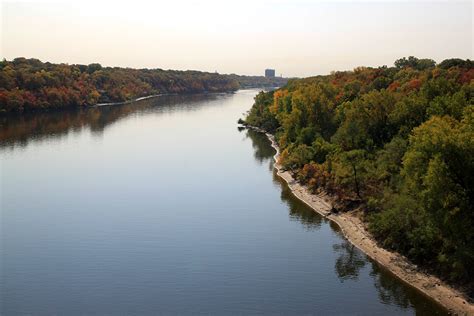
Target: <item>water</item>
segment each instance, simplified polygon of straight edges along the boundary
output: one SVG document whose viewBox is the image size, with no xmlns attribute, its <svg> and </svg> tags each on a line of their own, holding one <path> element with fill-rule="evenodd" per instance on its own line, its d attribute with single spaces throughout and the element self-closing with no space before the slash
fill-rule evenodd
<svg viewBox="0 0 474 316">
<path fill-rule="evenodd" d="M 0 315 L 141 315 L 172 314 L 277 314 L 432 315 L 445 313 L 442 309 L 374 263 L 344 239 L 338 229 L 292 196 L 287 187 L 274 173 L 271 166 L 274 152 L 265 136 L 251 131 L 237 129 L 236 121 L 252 104 L 256 90 L 244 90 L 237 93 L 162 97 L 119 106 L 110 106 L 80 111 L 58 112 L 3 118 L 0 133 L 1 177 Z"/>
</svg>

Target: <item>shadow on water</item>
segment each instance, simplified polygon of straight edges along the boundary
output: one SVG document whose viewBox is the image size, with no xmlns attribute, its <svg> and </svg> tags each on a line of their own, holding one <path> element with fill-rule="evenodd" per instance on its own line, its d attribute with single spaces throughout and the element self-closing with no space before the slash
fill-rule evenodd
<svg viewBox="0 0 474 316">
<path fill-rule="evenodd" d="M 251 139 L 252 143 L 252 146 L 254 150 L 254 156 L 255 160 L 262 164 L 267 163 L 269 170 L 273 170 L 273 159 L 272 159 L 276 152 L 274 148 L 271 145 L 271 143 L 267 137 L 262 133 L 249 129 L 239 129 L 239 131 L 246 130 L 246 137 Z"/>
<path fill-rule="evenodd" d="M 374 280 L 374 285 L 377 290 L 380 301 L 385 304 L 396 305 L 402 308 L 406 309 L 411 307 L 415 307 L 417 311 L 416 315 L 449 315 L 448 311 L 430 298 L 425 297 L 424 294 L 402 282 L 395 276 L 391 272 L 380 266 L 371 260 L 371 270 L 370 274 Z"/>
<path fill-rule="evenodd" d="M 273 169 L 273 183 L 280 185 L 282 190 L 281 195 L 281 200 L 288 206 L 289 210 L 289 214 L 290 220 L 295 221 L 299 221 L 303 225 L 305 229 L 309 231 L 316 230 L 320 228 L 322 223 L 325 219 L 309 207 L 303 202 L 295 197 L 288 186 L 285 181 L 278 176 L 276 171 Z"/>
<path fill-rule="evenodd" d="M 351 279 L 352 280 L 357 280 L 359 276 L 360 270 L 366 266 L 367 262 L 367 258 L 353 245 L 349 242 L 344 239 L 341 243 L 332 245 L 334 252 L 338 254 L 335 264 L 335 270 L 341 282 Z"/>
<path fill-rule="evenodd" d="M 286 182 L 277 175 L 273 167 L 273 158 L 275 151 L 267 137 L 262 133 L 251 130 L 246 130 L 246 136 L 251 139 L 254 150 L 254 158 L 261 164 L 267 163 L 270 169 L 273 173 L 273 182 L 281 187 L 281 200 L 287 204 L 289 209 L 289 215 L 291 220 L 299 221 L 309 231 L 319 229 L 323 222 L 328 223 L 334 232 L 340 236 L 340 241 L 333 245 L 333 249 L 337 256 L 334 265 L 334 271 L 341 282 L 351 281 L 357 281 L 363 270 L 370 267 L 369 277 L 373 280 L 380 302 L 387 305 L 392 305 L 396 306 L 402 310 L 415 309 L 417 315 L 448 315 L 448 312 L 441 306 L 415 289 L 404 283 L 389 271 L 370 259 L 362 252 L 348 241 L 344 237 L 339 227 L 335 223 L 325 219 L 293 195 Z"/>
<path fill-rule="evenodd" d="M 267 137 L 262 133 L 251 130 L 247 130 L 246 136 L 252 140 L 252 145 L 254 149 L 254 158 L 261 164 L 267 164 L 269 169 L 273 174 L 273 183 L 276 185 L 281 187 L 281 199 L 288 207 L 290 220 L 301 222 L 307 230 L 317 230 L 321 225 L 321 223 L 324 219 L 318 214 L 308 207 L 307 207 L 305 203 L 294 197 L 286 182 L 277 175 L 276 171 L 273 167 L 273 158 L 276 152 Z"/>
<path fill-rule="evenodd" d="M 208 102 L 222 98 L 226 94 L 198 94 L 194 95 L 166 95 L 125 104 L 103 106 L 99 107 L 72 109 L 44 112 L 6 115 L 0 117 L 0 148 L 10 147 L 13 148 L 17 146 L 25 147 L 32 141 L 41 141 L 53 138 L 59 138 L 67 136 L 71 132 L 79 132 L 84 128 L 89 129 L 94 136 L 101 137 L 105 129 L 115 123 L 133 114 L 146 114 L 156 112 L 164 112 L 171 113 L 180 110 L 195 111 L 209 104 Z"/>
</svg>

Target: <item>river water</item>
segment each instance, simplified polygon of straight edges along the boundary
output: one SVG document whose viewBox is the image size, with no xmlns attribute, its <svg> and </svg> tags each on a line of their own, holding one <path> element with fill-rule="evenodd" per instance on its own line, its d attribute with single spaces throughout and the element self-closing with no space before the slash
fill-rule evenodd
<svg viewBox="0 0 474 316">
<path fill-rule="evenodd" d="M 241 90 L 236 93 L 186 96 L 164 96 L 124 105 L 1 118 L 0 137 L 1 174 L 0 315 L 92 315 L 223 314 L 416 315 L 445 314 L 441 308 L 385 271 L 344 239 L 338 229 L 292 196 L 284 182 L 277 177 L 272 168 L 273 150 L 265 136 L 252 131 L 238 130 L 236 121 L 251 107 L 256 90 Z"/>
</svg>

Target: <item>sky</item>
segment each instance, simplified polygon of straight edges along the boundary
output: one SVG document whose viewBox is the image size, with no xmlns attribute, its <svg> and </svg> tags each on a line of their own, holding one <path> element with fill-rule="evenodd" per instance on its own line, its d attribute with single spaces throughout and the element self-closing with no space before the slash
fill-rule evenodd
<svg viewBox="0 0 474 316">
<path fill-rule="evenodd" d="M 83 0 L 79 1 L 3 1 L 0 5 L 1 28 L 0 57 L 9 60 L 18 57 L 36 58 L 54 63 L 85 64 L 97 62 L 103 65 L 139 68 L 186 69 L 250 75 L 263 75 L 265 68 L 275 68 L 277 74 L 286 77 L 303 77 L 328 73 L 334 70 L 349 70 L 359 66 L 373 66 L 392 65 L 397 58 L 413 55 L 420 58 L 431 58 L 438 62 L 453 57 L 473 59 L 473 1 L 329 1 L 274 1 L 266 0 L 238 1 L 186 0 L 144 1 L 140 0 L 120 1 Z"/>
</svg>

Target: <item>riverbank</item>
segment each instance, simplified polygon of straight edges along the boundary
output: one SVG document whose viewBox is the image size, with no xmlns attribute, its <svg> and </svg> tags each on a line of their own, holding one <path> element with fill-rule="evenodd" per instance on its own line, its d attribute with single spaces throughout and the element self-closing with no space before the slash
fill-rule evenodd
<svg viewBox="0 0 474 316">
<path fill-rule="evenodd" d="M 164 93 L 151 95 L 140 97 L 130 100 L 119 102 L 100 103 L 89 106 L 93 108 L 96 107 L 108 106 L 128 104 L 148 99 L 152 98 L 166 96 L 179 95 L 183 95 L 204 94 L 221 94 L 234 93 L 235 91 L 214 92 L 204 91 L 206 92 L 192 93 L 187 93 L 183 94 L 175 93 Z"/>
<path fill-rule="evenodd" d="M 418 267 L 410 262 L 407 258 L 395 252 L 392 252 L 378 246 L 377 242 L 372 238 L 365 225 L 355 211 L 338 214 L 331 213 L 333 201 L 329 196 L 323 193 L 317 195 L 313 194 L 304 186 L 297 182 L 289 171 L 284 171 L 278 162 L 278 158 L 280 151 L 273 135 L 265 132 L 257 128 L 258 131 L 264 132 L 271 142 L 273 148 L 276 150 L 274 167 L 280 177 L 286 181 L 290 189 L 295 196 L 321 215 L 337 224 L 348 241 L 358 248 L 375 261 L 386 268 L 392 273 L 404 282 L 417 289 L 446 308 L 449 313 L 453 315 L 474 315 L 474 305 L 470 303 L 465 295 L 451 287 L 436 277 L 419 271 Z"/>
<path fill-rule="evenodd" d="M 95 104 L 90 106 L 91 107 L 112 106 L 110 105 L 122 105 L 131 103 L 135 102 L 152 98 L 167 95 L 172 95 L 170 94 L 156 94 L 152 95 L 140 97 L 130 100 L 119 102 L 100 103 Z"/>
</svg>

